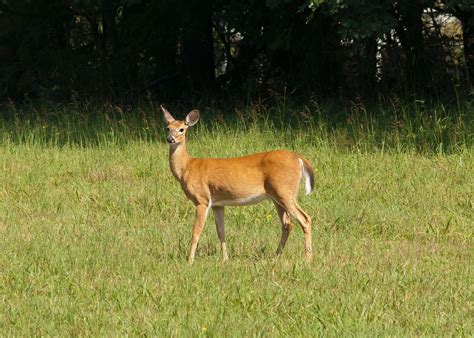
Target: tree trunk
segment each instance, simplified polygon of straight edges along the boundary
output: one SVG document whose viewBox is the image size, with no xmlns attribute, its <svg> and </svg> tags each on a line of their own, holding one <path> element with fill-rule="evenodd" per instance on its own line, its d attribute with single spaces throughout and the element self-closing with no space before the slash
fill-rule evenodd
<svg viewBox="0 0 474 338">
<path fill-rule="evenodd" d="M 474 86 L 474 18 L 474 10 L 459 10 L 455 15 L 461 22 L 463 30 L 463 46 L 466 65 L 470 83 Z"/>
<path fill-rule="evenodd" d="M 212 17 L 213 11 L 212 1 L 197 1 L 196 0 L 188 2 L 189 12 L 193 15 L 184 18 L 183 26 L 182 49 L 182 57 L 184 72 L 189 85 L 192 90 L 199 90 L 205 88 L 212 88 L 215 84 L 214 46 L 213 43 Z"/>
<path fill-rule="evenodd" d="M 399 3 L 397 8 L 399 17 L 399 24 L 397 28 L 397 33 L 406 56 L 406 70 L 409 81 L 414 85 L 418 85 L 422 87 L 427 80 L 429 70 L 424 45 L 422 15 L 424 8 L 422 4 L 416 1 L 407 0 Z"/>
<path fill-rule="evenodd" d="M 376 82 L 377 62 L 377 39 L 372 37 L 365 40 L 365 51 L 366 65 L 364 68 L 365 92 L 370 95 L 373 94 L 373 89 Z"/>
<path fill-rule="evenodd" d="M 116 11 L 117 9 L 115 5 L 112 0 L 103 0 L 102 14 L 103 28 L 103 34 L 107 52 L 111 55 L 115 50 L 117 42 L 117 32 L 115 23 Z"/>
</svg>

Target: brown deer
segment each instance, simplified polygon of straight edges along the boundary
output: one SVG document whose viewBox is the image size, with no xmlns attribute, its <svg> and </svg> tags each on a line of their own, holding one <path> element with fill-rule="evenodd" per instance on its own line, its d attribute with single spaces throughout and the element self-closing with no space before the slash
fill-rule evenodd
<svg viewBox="0 0 474 338">
<path fill-rule="evenodd" d="M 282 226 L 282 235 L 276 254 L 280 255 L 284 247 L 292 227 L 289 216 L 295 217 L 303 229 L 304 235 L 306 260 L 312 260 L 311 218 L 297 203 L 297 195 L 301 178 L 305 178 L 306 195 L 314 190 L 314 176 L 313 169 L 309 162 L 297 154 L 283 150 L 270 151 L 241 157 L 220 159 L 206 158 L 193 158 L 187 152 L 185 140 L 187 129 L 197 123 L 199 119 L 199 110 L 193 110 L 187 115 L 184 121 L 177 120 L 161 105 L 164 118 L 167 123 L 167 130 L 168 134 L 166 139 L 169 144 L 169 160 L 172 173 L 179 182 L 188 199 L 192 201 L 196 207 L 191 246 L 188 258 L 189 262 L 193 263 L 198 242 L 210 208 L 213 209 L 217 231 L 224 260 L 228 260 L 228 255 L 225 241 L 224 222 L 224 207 L 255 204 L 266 199 L 272 200 L 277 210 Z"/>
</svg>

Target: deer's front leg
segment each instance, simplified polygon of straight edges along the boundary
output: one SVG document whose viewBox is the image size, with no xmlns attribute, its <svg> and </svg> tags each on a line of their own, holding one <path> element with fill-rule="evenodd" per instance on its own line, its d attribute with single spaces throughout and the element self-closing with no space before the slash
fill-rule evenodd
<svg viewBox="0 0 474 338">
<path fill-rule="evenodd" d="M 196 205 L 196 212 L 192 235 L 192 240 L 191 247 L 188 260 L 191 265 L 193 263 L 198 242 L 206 220 L 209 209 L 207 205 Z"/>
<path fill-rule="evenodd" d="M 224 218 L 224 207 L 222 206 L 216 206 L 218 207 L 213 207 L 215 218 L 216 227 L 219 239 L 221 243 L 221 249 L 223 256 L 223 260 L 226 261 L 228 260 L 228 255 L 225 240 Z"/>
</svg>

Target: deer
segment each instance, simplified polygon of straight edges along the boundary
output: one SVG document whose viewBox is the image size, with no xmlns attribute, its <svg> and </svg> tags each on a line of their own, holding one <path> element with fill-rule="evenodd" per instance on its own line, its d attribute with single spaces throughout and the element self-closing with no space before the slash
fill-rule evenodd
<svg viewBox="0 0 474 338">
<path fill-rule="evenodd" d="M 292 229 L 291 217 L 297 220 L 303 230 L 305 255 L 306 262 L 312 260 L 312 248 L 311 217 L 297 204 L 297 196 L 301 180 L 304 176 L 306 194 L 309 195 L 314 189 L 314 171 L 311 165 L 307 160 L 295 153 L 285 150 L 276 150 L 239 157 L 231 158 L 193 158 L 188 154 L 186 146 L 186 131 L 198 122 L 200 115 L 199 111 L 195 109 L 189 112 L 184 120 L 176 120 L 162 104 L 160 107 L 166 124 L 167 135 L 166 140 L 169 145 L 169 163 L 172 174 L 178 181 L 186 196 L 195 205 L 195 215 L 190 248 L 188 258 L 188 263 L 193 264 L 198 243 L 210 209 L 213 210 L 216 228 L 224 261 L 227 261 L 229 257 L 226 245 L 224 223 L 224 206 L 243 206 L 258 203 L 264 200 L 271 200 L 275 205 L 281 224 L 281 237 L 275 256 L 280 256 Z"/>
</svg>

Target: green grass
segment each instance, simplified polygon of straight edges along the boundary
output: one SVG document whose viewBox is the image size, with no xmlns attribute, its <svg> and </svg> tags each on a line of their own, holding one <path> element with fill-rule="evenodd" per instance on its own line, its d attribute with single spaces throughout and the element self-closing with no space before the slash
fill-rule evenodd
<svg viewBox="0 0 474 338">
<path fill-rule="evenodd" d="M 283 119 L 265 119 L 265 112 L 255 109 L 228 123 L 205 116 L 189 137 L 189 151 L 193 156 L 226 157 L 279 148 L 293 149 L 307 158 L 316 168 L 316 192 L 308 197 L 301 193 L 300 204 L 313 218 L 314 262 L 303 263 L 303 234 L 296 226 L 280 259 L 274 258 L 281 230 L 272 203 L 266 202 L 250 207 L 226 208 L 226 227 L 230 261 L 223 264 L 212 216 L 208 220 L 193 267 L 186 262 L 194 210 L 170 172 L 161 121 L 157 112 L 146 115 L 111 112 L 88 118 L 75 107 L 48 108 L 38 112 L 10 112 L 0 126 L 0 332 L 4 335 L 118 335 L 229 336 L 388 335 L 473 336 L 473 304 L 472 261 L 474 152 L 472 146 L 472 124 L 466 111 L 453 116 L 402 118 L 399 125 L 359 113 L 340 124 L 330 121 L 316 111 L 314 119 L 307 119 L 295 109 L 292 128 L 281 128 Z M 64 118 L 58 113 L 70 109 L 73 113 Z"/>
</svg>

